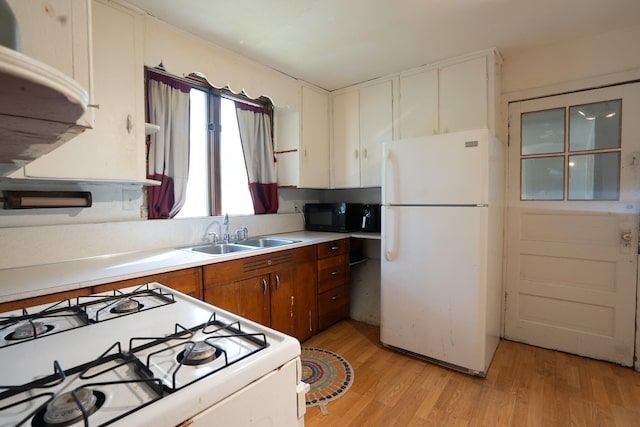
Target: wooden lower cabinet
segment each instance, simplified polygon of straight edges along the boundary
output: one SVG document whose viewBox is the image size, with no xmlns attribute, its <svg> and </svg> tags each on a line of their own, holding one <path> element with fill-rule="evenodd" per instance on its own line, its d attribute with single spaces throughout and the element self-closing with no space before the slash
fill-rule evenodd
<svg viewBox="0 0 640 427">
<path fill-rule="evenodd" d="M 202 269 L 199 267 L 179 270 L 130 279 L 69 291 L 50 294 L 36 297 L 1 303 L 0 304 L 0 313 L 31 307 L 42 304 L 53 303 L 67 299 L 71 299 L 81 296 L 86 296 L 95 293 L 105 292 L 121 288 L 136 286 L 150 282 L 157 282 L 198 299 L 202 299 Z"/>
<path fill-rule="evenodd" d="M 35 297 L 0 303 L 0 313 L 47 304 L 51 304 L 68 299 L 74 299 L 79 296 L 86 296 L 91 294 L 91 288 L 82 288 L 80 289 L 55 293 Z"/>
<path fill-rule="evenodd" d="M 350 242 L 348 238 L 317 245 L 317 260 L 318 268 L 317 272 L 318 290 L 317 302 L 318 306 L 318 329 L 323 330 L 340 320 L 349 316 L 350 301 L 349 294 L 349 252 Z"/>
<path fill-rule="evenodd" d="M 207 288 L 205 292 L 205 301 L 224 309 L 261 324 L 266 325 L 270 325 L 270 306 L 269 283 L 270 279 L 269 275 L 261 275 L 243 280 L 215 285 Z"/>
<path fill-rule="evenodd" d="M 208 303 L 255 321 L 292 336 L 303 342 L 317 331 L 316 292 L 316 271 L 315 246 L 287 250 L 208 265 L 203 268 L 204 300 Z"/>
<path fill-rule="evenodd" d="M 138 286 L 145 283 L 153 282 L 157 282 L 198 299 L 202 299 L 202 267 L 195 267 L 186 269 L 178 270 L 119 281 L 96 286 L 92 288 L 92 293 L 98 293 L 126 287 Z"/>
</svg>

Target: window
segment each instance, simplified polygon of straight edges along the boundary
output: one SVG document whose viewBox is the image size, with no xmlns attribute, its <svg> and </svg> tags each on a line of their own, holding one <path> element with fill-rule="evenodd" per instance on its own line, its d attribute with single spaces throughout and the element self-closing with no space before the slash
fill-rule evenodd
<svg viewBox="0 0 640 427">
<path fill-rule="evenodd" d="M 242 145 L 240 138 L 235 105 L 237 101 L 263 106 L 271 106 L 267 99 L 251 100 L 224 90 L 219 90 L 199 81 L 188 79 L 182 79 L 171 76 L 175 79 L 191 85 L 189 104 L 189 171 L 184 205 L 174 217 L 181 218 L 228 214 L 235 215 L 250 215 L 254 213 Z M 149 69 L 150 73 L 157 71 Z"/>
<path fill-rule="evenodd" d="M 620 159 L 621 147 L 620 132 L 622 103 L 620 99 L 603 102 L 521 114 L 521 200 L 618 200 L 620 183 Z"/>
</svg>

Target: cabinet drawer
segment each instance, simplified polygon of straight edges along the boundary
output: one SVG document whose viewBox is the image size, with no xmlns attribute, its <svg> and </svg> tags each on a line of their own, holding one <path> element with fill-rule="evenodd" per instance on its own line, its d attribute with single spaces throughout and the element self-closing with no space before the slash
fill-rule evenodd
<svg viewBox="0 0 640 427">
<path fill-rule="evenodd" d="M 317 245 L 317 258 L 320 259 L 335 256 L 335 255 L 344 254 L 349 252 L 349 239 L 343 239 L 339 240 L 323 243 Z"/>
<path fill-rule="evenodd" d="M 344 254 L 337 256 L 318 260 L 318 271 L 317 275 L 318 283 L 318 292 L 321 293 L 337 286 L 345 284 L 348 280 L 349 267 L 348 262 L 348 255 Z"/>
<path fill-rule="evenodd" d="M 340 320 L 349 316 L 349 295 L 348 286 L 346 283 L 345 285 L 331 289 L 318 295 L 318 304 L 319 328 L 320 330 L 325 329 Z"/>
<path fill-rule="evenodd" d="M 214 284 L 231 282 L 264 274 L 272 273 L 285 267 L 314 261 L 315 250 L 313 246 L 309 246 L 294 249 L 277 251 L 266 254 L 246 257 L 240 259 L 211 264 L 203 267 L 203 280 L 206 287 Z"/>
</svg>

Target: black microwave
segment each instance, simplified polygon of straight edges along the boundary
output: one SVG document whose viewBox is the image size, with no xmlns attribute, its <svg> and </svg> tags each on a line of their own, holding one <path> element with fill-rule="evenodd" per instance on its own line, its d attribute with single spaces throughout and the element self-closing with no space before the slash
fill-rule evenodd
<svg viewBox="0 0 640 427">
<path fill-rule="evenodd" d="M 304 205 L 305 221 L 305 229 L 315 231 L 346 232 L 357 231 L 361 230 L 363 214 L 363 205 L 358 203 L 308 203 Z"/>
</svg>

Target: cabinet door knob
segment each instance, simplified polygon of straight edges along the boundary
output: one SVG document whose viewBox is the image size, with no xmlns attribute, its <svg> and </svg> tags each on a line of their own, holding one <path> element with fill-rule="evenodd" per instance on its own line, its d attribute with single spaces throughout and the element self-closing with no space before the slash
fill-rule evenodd
<svg viewBox="0 0 640 427">
<path fill-rule="evenodd" d="M 358 159 L 359 156 L 358 149 L 355 149 L 354 152 L 355 159 Z"/>
<path fill-rule="evenodd" d="M 363 154 L 364 159 L 367 159 L 368 153 L 367 149 L 365 148 L 364 147 Z"/>
</svg>

